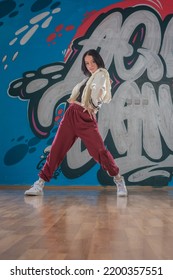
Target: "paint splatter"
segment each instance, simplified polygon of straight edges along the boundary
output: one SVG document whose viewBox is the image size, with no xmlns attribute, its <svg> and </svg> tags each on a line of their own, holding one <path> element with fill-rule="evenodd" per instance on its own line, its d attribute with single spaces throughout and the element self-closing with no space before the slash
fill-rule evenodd
<svg viewBox="0 0 173 280">
<path fill-rule="evenodd" d="M 23 160 L 28 153 L 32 153 L 36 151 L 36 147 L 40 142 L 42 140 L 38 139 L 40 138 L 34 137 L 29 140 L 25 139 L 25 137 L 24 136 L 20 136 L 16 139 L 18 140 L 12 139 L 12 142 L 16 142 L 16 145 L 15 145 L 7 151 L 4 157 L 4 164 L 8 166 L 14 165 Z"/>
<path fill-rule="evenodd" d="M 65 30 L 67 32 L 71 31 L 75 29 L 74 25 L 69 25 L 65 27 L 64 26 L 63 24 L 59 24 L 55 29 L 55 32 L 50 34 L 47 38 L 46 40 L 49 44 L 51 42 L 52 44 L 56 44 L 56 42 L 54 41 L 58 36 L 59 38 L 63 36 L 63 31 Z M 50 44 L 49 45 L 50 47 Z"/>
<path fill-rule="evenodd" d="M 33 36 L 40 28 L 44 29 L 48 27 L 53 19 L 55 14 L 59 13 L 62 10 L 59 8 L 60 2 L 55 2 L 51 7 L 49 11 L 43 12 L 40 13 L 30 19 L 30 21 L 15 32 L 14 37 L 9 43 L 9 47 L 16 46 L 18 44 L 21 46 L 25 45 L 30 41 Z M 4 17 L 8 14 L 10 18 L 11 17 L 17 16 L 18 12 L 18 11 L 14 10 L 16 7 L 16 2 L 11 0 L 7 1 L 1 1 L 0 4 L 0 18 Z M 52 0 L 38 0 L 34 2 L 34 3 L 31 7 L 31 11 L 33 12 L 37 12 L 37 13 L 46 8 L 52 3 Z M 5 71 L 8 67 L 8 59 L 7 54 L 4 55 L 5 59 L 3 57 L 2 62 L 6 61 L 4 65 L 4 69 Z M 19 51 L 15 49 L 14 53 L 10 59 L 10 60 L 14 61 L 18 57 Z M 53 36 L 52 34 L 47 38 L 48 42 L 52 40 Z M 3 22 L 0 22 L 0 28 L 3 24 Z M 23 7 L 23 4 L 20 4 L 19 7 Z M 54 33 L 54 38 L 56 37 Z"/>
</svg>

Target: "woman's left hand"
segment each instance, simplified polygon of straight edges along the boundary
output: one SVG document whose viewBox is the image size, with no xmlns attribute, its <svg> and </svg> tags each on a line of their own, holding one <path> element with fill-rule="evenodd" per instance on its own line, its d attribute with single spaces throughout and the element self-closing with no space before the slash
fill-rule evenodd
<svg viewBox="0 0 173 280">
<path fill-rule="evenodd" d="M 93 108 L 88 107 L 86 108 L 85 108 L 83 112 L 86 112 L 86 110 L 89 114 L 91 119 L 95 119 L 95 113 Z"/>
</svg>

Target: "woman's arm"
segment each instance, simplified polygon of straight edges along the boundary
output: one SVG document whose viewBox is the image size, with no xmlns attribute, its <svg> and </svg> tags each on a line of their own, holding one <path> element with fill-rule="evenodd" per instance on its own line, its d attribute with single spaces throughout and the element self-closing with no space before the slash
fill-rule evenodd
<svg viewBox="0 0 173 280">
<path fill-rule="evenodd" d="M 106 94 L 106 79 L 105 74 L 101 71 L 97 73 L 93 80 L 91 84 L 91 96 L 90 103 L 95 109 L 99 109 L 101 106 L 103 102 L 104 98 Z"/>
</svg>

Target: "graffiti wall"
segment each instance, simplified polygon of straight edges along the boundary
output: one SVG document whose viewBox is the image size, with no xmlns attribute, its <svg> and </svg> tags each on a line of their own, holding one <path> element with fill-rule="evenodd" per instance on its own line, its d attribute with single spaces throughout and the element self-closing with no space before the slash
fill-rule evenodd
<svg viewBox="0 0 173 280">
<path fill-rule="evenodd" d="M 38 0 L 27 1 L 23 0 L 0 1 L 0 49 L 1 61 L 0 76 L 1 92 L 0 96 L 1 132 L 1 174 L 0 185 L 30 185 L 37 179 L 37 174 L 42 167 L 49 152 L 54 137 L 64 113 L 68 106 L 67 100 L 74 86 L 84 78 L 81 69 L 81 62 L 84 52 L 92 48 L 97 49 L 103 58 L 112 80 L 112 101 L 108 104 L 103 105 L 97 116 L 100 132 L 107 147 L 115 159 L 128 185 L 143 185 L 162 186 L 173 185 L 173 31 L 173 4 L 168 0 L 146 0 L 142 1 L 132 0 L 121 1 L 101 0 L 94 3 L 88 0 L 83 1 L 79 0 L 74 1 Z M 92 159 L 81 140 L 77 140 L 55 173 L 49 185 L 113 185 L 112 180 L 102 168 Z"/>
</svg>

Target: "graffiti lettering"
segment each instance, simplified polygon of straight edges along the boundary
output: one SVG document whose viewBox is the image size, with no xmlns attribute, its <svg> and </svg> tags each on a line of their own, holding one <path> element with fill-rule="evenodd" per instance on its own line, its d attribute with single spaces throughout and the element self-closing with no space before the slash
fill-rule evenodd
<svg viewBox="0 0 173 280">
<path fill-rule="evenodd" d="M 65 64 L 54 63 L 54 72 L 52 66 L 39 69 L 36 77 L 27 76 L 12 83 L 9 90 L 10 96 L 19 96 L 23 99 L 30 99 L 29 116 L 32 129 L 37 136 L 47 137 L 53 125 L 55 108 L 70 94 L 73 86 L 84 77 L 79 71 L 83 54 L 90 48 L 99 49 L 113 81 L 112 86 L 112 92 L 113 98 L 110 104 L 102 106 L 98 116 L 99 129 L 104 140 L 112 144 L 113 153 L 122 172 L 131 183 L 144 182 L 152 177 L 159 176 L 166 178 L 167 182 L 171 179 L 173 166 L 173 129 L 172 125 L 173 117 L 172 91 L 173 63 L 173 55 L 172 51 L 173 39 L 172 33 L 173 25 L 173 18 L 168 21 L 164 34 L 162 34 L 161 22 L 157 14 L 150 9 L 144 10 L 136 8 L 125 18 L 125 11 L 113 10 L 106 14 L 102 15 L 96 19 L 83 38 L 79 38 L 74 41 L 72 53 Z M 71 179 L 76 176 L 75 169 L 81 169 L 92 160 L 86 149 L 81 152 L 81 141 L 77 140 L 67 155 L 65 168 L 70 170 Z M 39 80 L 45 83 L 37 90 Z M 28 97 L 28 87 L 31 93 Z M 87 171 L 84 167 L 82 174 Z"/>
</svg>

